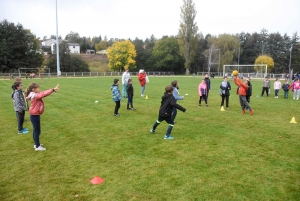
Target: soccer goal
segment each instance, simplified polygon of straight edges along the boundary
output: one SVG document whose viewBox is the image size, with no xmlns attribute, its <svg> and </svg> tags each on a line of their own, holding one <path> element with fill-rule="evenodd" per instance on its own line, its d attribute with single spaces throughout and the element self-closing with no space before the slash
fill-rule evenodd
<svg viewBox="0 0 300 201">
<path fill-rule="evenodd" d="M 263 78 L 267 76 L 267 65 L 265 64 L 258 64 L 256 65 L 223 65 L 223 76 L 228 76 L 228 77 L 232 76 L 232 72 L 233 70 L 237 70 L 238 71 L 240 76 L 244 77 L 259 78 Z"/>
<path fill-rule="evenodd" d="M 50 78 L 51 76 L 50 72 L 50 68 L 19 68 L 18 70 L 20 79 L 22 76 L 27 78 L 42 78 L 46 77 Z"/>
</svg>

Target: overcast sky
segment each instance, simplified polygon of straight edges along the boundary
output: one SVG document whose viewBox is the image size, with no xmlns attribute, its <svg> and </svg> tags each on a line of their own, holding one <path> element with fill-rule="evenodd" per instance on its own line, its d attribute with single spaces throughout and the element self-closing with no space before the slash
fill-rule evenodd
<svg viewBox="0 0 300 201">
<path fill-rule="evenodd" d="M 108 39 L 113 38 L 129 38 L 133 39 L 137 37 L 144 40 L 153 34 L 156 38 L 160 38 L 165 35 L 177 35 L 180 21 L 180 7 L 183 5 L 182 0 L 57 0 L 58 4 L 58 34 L 64 38 L 71 31 L 79 33 L 80 37 L 107 36 Z M 278 32 L 282 34 L 286 33 L 290 36 L 296 32 L 300 35 L 300 0 L 194 0 L 197 12 L 196 21 L 200 31 L 205 35 L 209 33 L 215 35 L 226 33 L 234 34 L 244 32 L 254 33 L 259 32 L 264 28 L 270 33 Z M 45 36 L 49 37 L 56 34 L 56 0 L 0 0 L 0 21 L 6 19 L 10 22 L 19 23 L 28 29 L 38 37 L 42 38 Z"/>
</svg>

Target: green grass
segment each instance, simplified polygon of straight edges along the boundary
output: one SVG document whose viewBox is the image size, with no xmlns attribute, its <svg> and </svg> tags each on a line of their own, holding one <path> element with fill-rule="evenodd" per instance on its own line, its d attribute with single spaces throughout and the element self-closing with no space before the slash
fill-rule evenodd
<svg viewBox="0 0 300 201">
<path fill-rule="evenodd" d="M 254 115 L 241 114 L 238 97 L 235 93 L 236 86 L 230 78 L 232 89 L 230 99 L 230 108 L 223 112 L 219 111 L 220 99 L 218 92 L 221 79 L 211 79 L 213 88 L 209 96 L 209 107 L 198 107 L 198 99 L 197 88 L 201 77 L 150 77 L 150 82 L 146 87 L 147 100 L 139 96 L 140 88 L 137 78 L 133 77 L 135 93 L 134 102 L 135 111 L 126 111 L 126 100 L 121 102 L 120 117 L 113 117 L 114 103 L 111 99 L 110 87 L 114 77 L 98 77 L 96 78 L 54 78 L 42 80 L 22 80 L 25 87 L 32 81 L 40 83 L 42 91 L 51 88 L 60 82 L 60 91 L 44 98 L 45 111 L 41 119 L 42 133 L 40 138 L 47 150 L 43 152 L 35 152 L 33 148 L 32 129 L 27 111 L 25 126 L 31 130 L 29 135 L 18 135 L 16 118 L 13 109 L 11 90 L 12 80 L 0 80 L 0 118 L 1 122 L 0 145 L 1 158 L 0 163 L 0 200 L 24 201 L 31 200 L 63 201 L 70 200 L 215 200 L 300 200 L 300 139 L 299 130 L 300 116 L 298 111 L 300 102 L 292 99 L 292 93 L 289 94 L 289 99 L 283 99 L 283 91 L 280 91 L 279 99 L 275 99 L 273 89 L 270 97 L 256 97 L 261 91 L 262 80 L 253 81 L 253 94 L 251 105 L 255 111 Z M 164 122 L 158 127 L 154 135 L 149 132 L 157 117 L 161 97 L 164 91 L 164 87 L 175 79 L 179 80 L 181 95 L 188 94 L 183 101 L 177 102 L 187 109 L 186 113 L 178 112 L 172 135 L 175 141 L 162 140 L 168 125 Z M 104 179 L 104 183 L 94 186 L 89 181 L 97 175 Z M 290 124 L 293 116 L 299 124 Z M 96 105 L 95 100 L 99 101 Z"/>
</svg>

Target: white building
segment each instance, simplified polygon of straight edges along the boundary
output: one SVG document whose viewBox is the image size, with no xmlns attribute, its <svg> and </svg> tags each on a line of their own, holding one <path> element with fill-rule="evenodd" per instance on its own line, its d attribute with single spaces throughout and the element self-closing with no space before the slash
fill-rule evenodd
<svg viewBox="0 0 300 201">
<path fill-rule="evenodd" d="M 68 46 L 71 54 L 80 54 L 80 45 L 77 43 L 67 43 Z"/>
</svg>

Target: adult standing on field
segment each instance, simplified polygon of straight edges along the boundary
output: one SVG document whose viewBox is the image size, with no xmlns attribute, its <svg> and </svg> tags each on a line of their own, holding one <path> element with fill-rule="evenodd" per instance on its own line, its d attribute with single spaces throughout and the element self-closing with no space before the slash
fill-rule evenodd
<svg viewBox="0 0 300 201">
<path fill-rule="evenodd" d="M 270 82 L 269 77 L 265 77 L 265 79 L 263 83 L 262 91 L 261 96 L 265 95 L 264 94 L 264 91 L 266 91 L 267 98 L 269 96 Z"/>
<path fill-rule="evenodd" d="M 145 96 L 144 94 L 146 82 L 147 82 L 146 80 L 147 76 L 146 72 L 142 69 L 141 68 L 138 75 L 138 79 L 142 88 L 141 91 L 141 95 L 142 97 Z"/>
<path fill-rule="evenodd" d="M 225 76 L 223 81 L 220 86 L 222 94 L 221 95 L 222 98 L 220 107 L 222 107 L 224 104 L 224 100 L 226 100 L 226 108 L 230 107 L 229 106 L 229 99 L 231 87 L 230 83 L 228 81 L 226 76 Z"/>
<path fill-rule="evenodd" d="M 122 94 L 123 98 L 127 98 L 128 97 L 127 90 L 128 80 L 130 79 L 130 75 L 128 67 L 126 70 L 125 68 L 125 71 L 122 76 L 122 86 L 123 86 L 122 90 Z"/>
<path fill-rule="evenodd" d="M 208 74 L 205 74 L 205 79 L 204 80 L 206 84 L 207 88 L 207 92 L 206 97 L 208 101 L 209 90 L 210 92 L 211 87 L 210 80 Z"/>
</svg>

